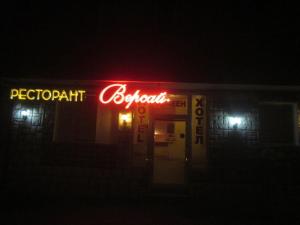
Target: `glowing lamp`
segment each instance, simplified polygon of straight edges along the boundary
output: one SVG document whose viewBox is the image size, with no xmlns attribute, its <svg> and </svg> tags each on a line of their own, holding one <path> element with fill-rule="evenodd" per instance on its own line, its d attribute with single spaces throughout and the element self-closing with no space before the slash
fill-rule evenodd
<svg viewBox="0 0 300 225">
<path fill-rule="evenodd" d="M 132 127 L 132 112 L 119 112 L 119 119 L 118 123 L 119 127 L 120 130 L 129 129 Z"/>
<path fill-rule="evenodd" d="M 234 117 L 230 116 L 228 117 L 229 125 L 230 127 L 237 128 L 241 125 L 242 121 L 242 117 Z"/>
<path fill-rule="evenodd" d="M 20 112 L 22 118 L 25 120 L 27 119 L 27 118 L 30 114 L 30 110 L 28 109 L 26 110 L 21 110 L 21 114 Z"/>
<path fill-rule="evenodd" d="M 29 110 L 23 110 L 22 109 L 21 114 L 22 117 L 30 115 L 29 114 Z"/>
</svg>

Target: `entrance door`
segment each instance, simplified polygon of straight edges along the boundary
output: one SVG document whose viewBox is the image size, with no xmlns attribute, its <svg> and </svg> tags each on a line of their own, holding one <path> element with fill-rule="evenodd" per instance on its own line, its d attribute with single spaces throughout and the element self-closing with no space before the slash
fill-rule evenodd
<svg viewBox="0 0 300 225">
<path fill-rule="evenodd" d="M 156 120 L 154 123 L 154 142 L 153 165 L 153 184 L 184 184 L 185 176 L 185 159 L 186 137 L 186 121 L 176 121 Z"/>
</svg>

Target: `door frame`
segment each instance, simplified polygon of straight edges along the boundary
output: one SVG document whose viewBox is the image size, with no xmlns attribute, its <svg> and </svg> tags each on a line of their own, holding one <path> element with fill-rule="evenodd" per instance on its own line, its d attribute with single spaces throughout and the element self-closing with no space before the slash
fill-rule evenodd
<svg viewBox="0 0 300 225">
<path fill-rule="evenodd" d="M 149 125 L 150 129 L 148 140 L 151 140 L 149 141 L 148 152 L 148 159 L 150 159 L 150 175 L 149 180 L 152 187 L 155 186 L 160 186 L 162 185 L 153 183 L 153 179 L 154 159 L 154 151 L 155 147 L 154 142 L 154 127 L 155 121 L 159 120 L 164 121 L 183 121 L 186 123 L 185 130 L 185 137 L 186 135 L 185 142 L 185 156 L 184 177 L 184 181 L 183 185 L 184 187 L 187 183 L 188 179 L 187 179 L 189 163 L 191 154 L 190 144 L 191 140 L 191 136 L 190 133 L 191 133 L 189 117 L 186 115 L 158 115 L 156 116 L 151 118 L 150 121 Z M 169 184 L 173 187 L 174 185 Z M 182 186 L 180 185 L 175 185 L 178 186 Z M 166 186 L 168 185 L 164 185 L 162 186 Z"/>
</svg>

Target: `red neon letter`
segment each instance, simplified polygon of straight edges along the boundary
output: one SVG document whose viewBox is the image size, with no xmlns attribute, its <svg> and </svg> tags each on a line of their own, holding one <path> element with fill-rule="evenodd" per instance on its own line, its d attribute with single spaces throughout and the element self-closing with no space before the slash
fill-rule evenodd
<svg viewBox="0 0 300 225">
<path fill-rule="evenodd" d="M 99 95 L 99 99 L 101 103 L 106 104 L 107 104 L 113 101 L 116 104 L 122 104 L 123 102 L 127 103 L 124 108 L 128 109 L 134 102 L 137 103 L 143 103 L 154 104 L 152 103 L 160 104 L 171 101 L 166 97 L 168 93 L 164 92 L 163 92 L 157 95 L 148 95 L 146 94 L 140 95 L 140 90 L 136 90 L 133 94 L 126 94 L 126 84 L 113 84 L 104 88 Z M 111 89 L 115 90 L 111 96 L 107 96 L 107 92 Z"/>
<path fill-rule="evenodd" d="M 103 89 L 100 94 L 99 97 L 100 102 L 103 102 L 101 103 L 106 104 L 112 101 L 113 101 L 117 104 L 120 104 L 124 102 L 124 94 L 126 90 L 126 84 L 122 85 L 123 84 L 112 84 Z M 105 93 L 110 89 L 114 87 L 118 87 L 114 94 L 109 97 L 111 98 L 105 99 Z"/>
</svg>

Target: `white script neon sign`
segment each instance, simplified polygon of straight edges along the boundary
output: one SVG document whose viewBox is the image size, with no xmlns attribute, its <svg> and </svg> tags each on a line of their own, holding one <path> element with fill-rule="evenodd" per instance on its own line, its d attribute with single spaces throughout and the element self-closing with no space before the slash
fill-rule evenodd
<svg viewBox="0 0 300 225">
<path fill-rule="evenodd" d="M 99 99 L 101 103 L 106 104 L 113 102 L 118 105 L 124 103 L 126 103 L 125 108 L 127 109 L 134 103 L 138 103 L 157 104 L 162 104 L 166 102 L 169 102 L 170 100 L 167 96 L 167 92 L 162 92 L 156 95 L 140 94 L 142 90 L 135 90 L 133 94 L 127 93 L 127 88 L 126 84 L 111 84 L 103 89 L 100 93 L 99 95 Z"/>
</svg>

